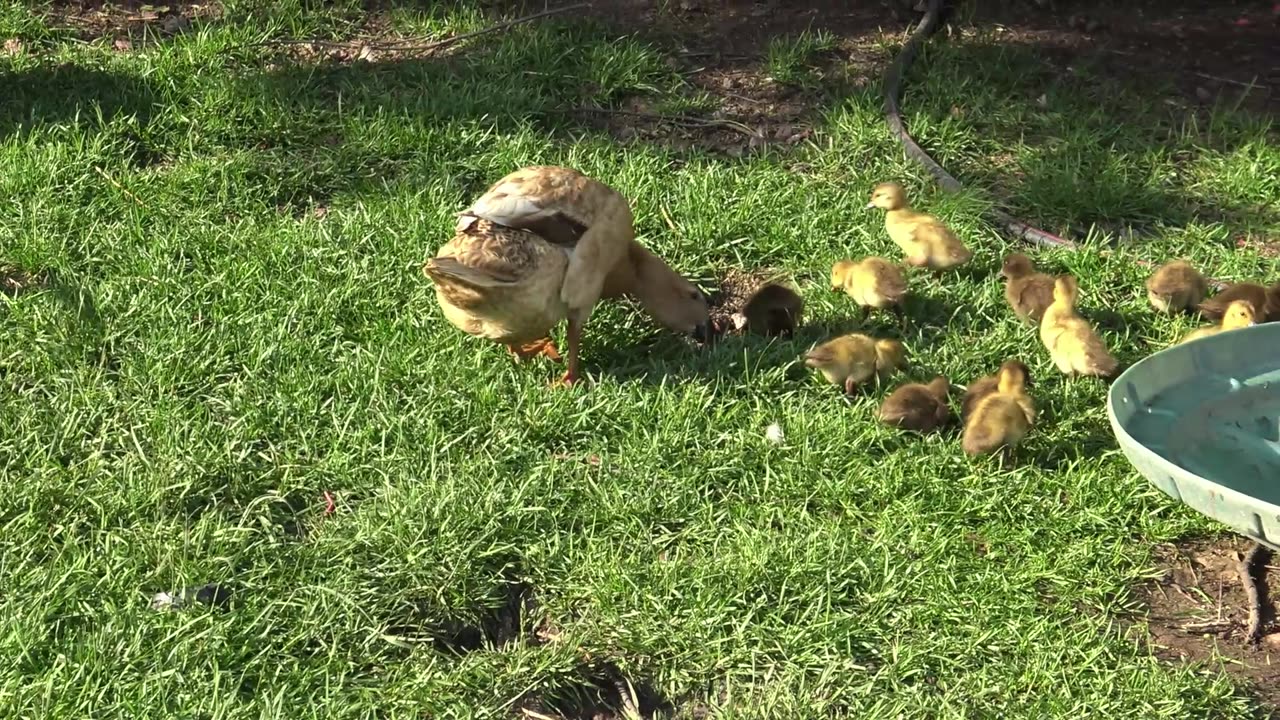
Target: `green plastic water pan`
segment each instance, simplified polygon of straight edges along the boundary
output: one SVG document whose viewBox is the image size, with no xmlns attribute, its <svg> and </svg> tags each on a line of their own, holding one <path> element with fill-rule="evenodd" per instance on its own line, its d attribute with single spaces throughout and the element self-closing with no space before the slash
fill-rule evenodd
<svg viewBox="0 0 1280 720">
<path fill-rule="evenodd" d="M 1139 472 L 1162 491 L 1241 534 L 1280 551 L 1280 323 L 1269 323 L 1218 334 L 1162 350 L 1131 366 L 1114 381 L 1108 395 L 1108 417 L 1123 453 Z"/>
</svg>

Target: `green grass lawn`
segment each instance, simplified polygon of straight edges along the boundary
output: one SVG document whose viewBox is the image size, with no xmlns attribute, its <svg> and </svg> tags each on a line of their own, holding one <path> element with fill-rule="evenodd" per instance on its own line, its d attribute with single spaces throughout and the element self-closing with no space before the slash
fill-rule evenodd
<svg viewBox="0 0 1280 720">
<path fill-rule="evenodd" d="M 1156 237 L 1100 255 L 1108 235 L 1096 231 L 1084 252 L 1034 252 L 1041 267 L 1081 278 L 1083 307 L 1124 362 L 1140 359 L 1196 325 L 1151 314 L 1133 260 L 1185 254 L 1217 278 L 1263 278 L 1276 261 L 1234 247 L 1236 238 L 1280 233 L 1280 150 L 1269 126 L 1225 105 L 1197 118 L 1089 75 L 1051 76 L 1030 51 L 980 36 L 935 41 L 912 70 L 904 100 L 909 128 L 968 188 L 947 196 L 905 159 L 882 123 L 878 85 L 832 93 L 812 142 L 735 157 L 610 138 L 567 109 L 641 95 L 673 103 L 688 92 L 667 45 L 561 16 L 477 41 L 442 58 L 330 63 L 248 45 L 266 37 L 346 37 L 361 17 L 356 8 L 312 13 L 243 1 L 178 36 L 117 51 L 109 38 L 83 43 L 18 3 L 0 8 L 0 39 L 20 37 L 24 51 L 0 57 L 0 263 L 43 274 L 45 284 L 0 300 L 0 648 L 0 715 L 17 718 L 521 717 L 520 707 L 580 718 L 617 672 L 666 701 L 660 717 L 786 718 L 1007 717 L 1251 718 L 1251 700 L 1218 668 L 1163 664 L 1141 641 L 1132 586 L 1152 571 L 1151 544 L 1217 528 L 1155 491 L 1121 457 L 1106 424 L 1103 383 L 1061 379 L 1035 335 L 1006 309 L 995 270 L 1012 245 L 983 216 L 996 200 L 1049 229 L 1138 224 Z M 584 341 L 588 388 L 549 392 L 550 363 L 513 364 L 499 346 L 467 337 L 445 322 L 419 266 L 450 235 L 454 214 L 505 172 L 533 163 L 571 164 L 632 197 L 642 239 L 685 273 L 704 280 L 731 266 L 775 265 L 795 273 L 814 323 L 789 342 L 732 341 L 698 352 L 622 304 L 598 308 Z M 892 178 L 908 184 L 918 206 L 948 219 L 977 252 L 970 277 L 914 278 L 907 378 L 967 382 L 1015 356 L 1031 365 L 1041 418 L 1013 470 L 962 455 L 957 431 L 925 437 L 897 434 L 871 421 L 884 389 L 847 401 L 796 362 L 824 331 L 855 316 L 850 302 L 825 288 L 832 261 L 874 253 L 896 258 L 878 213 L 863 210 L 872 184 Z M 392 29 L 429 38 L 491 23 L 476 10 L 391 11 Z M 226 605 L 159 613 L 148 606 L 155 592 L 216 581 L 231 590 Z M 765 61 L 788 69 L 779 80 L 816 81 L 804 64 L 831 39 L 816 34 L 771 47 Z M 869 320 L 867 333 L 895 333 L 889 317 Z M 774 421 L 787 433 L 780 448 L 763 440 Z M 523 603 L 519 624 L 496 620 Z"/>
</svg>

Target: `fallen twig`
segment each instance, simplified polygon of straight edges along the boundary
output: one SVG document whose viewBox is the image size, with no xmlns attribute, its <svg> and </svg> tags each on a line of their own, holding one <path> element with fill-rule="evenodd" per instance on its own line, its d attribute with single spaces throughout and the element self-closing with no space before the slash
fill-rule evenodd
<svg viewBox="0 0 1280 720">
<path fill-rule="evenodd" d="M 1250 551 L 1243 556 L 1236 568 L 1245 590 L 1248 606 L 1248 624 L 1246 629 L 1245 642 L 1251 645 L 1256 645 L 1260 639 L 1262 627 L 1262 610 L 1263 594 L 1260 587 L 1260 572 L 1254 572 L 1265 562 L 1270 550 L 1256 541 Z"/>
<path fill-rule="evenodd" d="M 1185 632 L 1204 633 L 1220 633 L 1230 629 L 1233 623 L 1223 620 L 1210 620 L 1208 621 L 1189 622 L 1179 626 L 1179 629 Z"/>
<path fill-rule="evenodd" d="M 617 679 L 615 682 L 615 688 L 618 693 L 623 716 L 629 720 L 642 720 L 642 716 L 638 705 L 638 699 L 635 694 L 634 688 L 628 680 L 624 679 Z"/>
<path fill-rule="evenodd" d="M 520 17 L 501 23 L 425 44 L 402 43 L 382 44 L 350 41 L 346 42 L 294 39 L 265 40 L 240 46 L 238 48 L 313 44 L 324 47 L 351 49 L 366 47 L 374 51 L 413 51 L 431 53 L 465 40 L 500 31 L 546 17 L 589 7 L 589 3 L 580 3 L 572 5 L 555 8 Z"/>
<path fill-rule="evenodd" d="M 1252 81 L 1246 82 L 1224 77 L 1209 74 L 1200 72 L 1194 72 L 1193 74 L 1199 77 L 1210 80 L 1227 84 L 1231 84 L 1249 89 L 1266 89 L 1256 83 L 1256 76 Z"/>
<path fill-rule="evenodd" d="M 726 119 L 710 119 L 679 115 L 668 115 L 616 109 L 589 107 L 579 107 L 574 110 L 581 112 L 609 115 L 621 115 L 653 120 L 691 127 L 727 127 L 753 138 L 763 139 L 762 134 L 740 122 Z"/>
<path fill-rule="evenodd" d="M 138 197 L 105 172 L 101 167 L 94 165 L 94 170 L 116 188 L 140 206 L 145 208 L 146 206 Z"/>
</svg>

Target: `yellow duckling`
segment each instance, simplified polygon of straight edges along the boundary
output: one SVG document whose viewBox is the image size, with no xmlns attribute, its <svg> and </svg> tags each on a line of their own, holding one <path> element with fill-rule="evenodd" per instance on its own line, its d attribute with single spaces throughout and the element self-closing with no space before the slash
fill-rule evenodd
<svg viewBox="0 0 1280 720">
<path fill-rule="evenodd" d="M 999 383 L 999 369 L 997 373 L 977 379 L 968 384 L 961 405 L 961 419 L 967 421 L 982 400 L 997 391 Z M 1000 368 L 1009 367 L 1016 371 L 1023 378 L 1025 387 L 1030 387 L 1034 385 L 1030 370 L 1025 364 L 1016 359 L 1007 359 Z"/>
<path fill-rule="evenodd" d="M 867 257 L 860 261 L 842 260 L 833 265 L 830 278 L 832 290 L 844 290 L 865 313 L 869 308 L 882 309 L 890 308 L 895 313 L 901 312 L 901 303 L 907 292 L 907 283 L 900 268 L 887 260 L 877 257 Z"/>
<path fill-rule="evenodd" d="M 1055 279 L 1054 302 L 1045 310 L 1040 327 L 1040 337 L 1059 370 L 1070 377 L 1081 375 L 1111 376 L 1119 365 L 1089 323 L 1076 313 L 1076 305 L 1079 293 L 1077 280 L 1068 274 Z"/>
<path fill-rule="evenodd" d="M 955 234 L 934 216 L 913 211 L 908 205 L 904 188 L 896 182 L 885 182 L 874 187 L 867 209 L 880 208 L 886 210 L 885 225 L 890 239 L 904 251 L 907 264 L 917 267 L 927 267 L 935 271 L 955 267 L 968 262 L 972 257 L 972 253 Z"/>
<path fill-rule="evenodd" d="M 501 179 L 460 216 L 453 236 L 422 269 L 434 282 L 437 299 L 448 322 L 469 334 L 502 343 L 519 358 L 543 353 L 555 360 L 560 356 L 548 334 L 562 320 L 568 320 L 568 368 L 559 382 L 570 385 L 578 379 L 581 332 L 599 297 L 633 294 L 649 312 L 670 329 L 697 335 L 707 333 L 708 313 L 704 294 L 635 241 L 632 214 L 626 199 L 612 188 L 577 171 L 564 167 L 539 166 L 522 168 Z"/>
<path fill-rule="evenodd" d="M 962 441 L 962 448 L 965 453 L 971 455 L 985 454 L 1003 448 L 1002 463 L 1012 461 L 1015 446 L 1023 439 L 1035 422 L 1036 410 L 1026 390 L 1027 377 L 1018 361 L 1006 361 L 997 372 L 997 387 L 995 391 L 983 397 L 966 420 Z"/>
<path fill-rule="evenodd" d="M 906 349 L 898 340 L 873 338 L 862 334 L 850 334 L 835 338 L 814 348 L 804 356 L 806 366 L 817 369 L 832 384 L 843 387 L 846 393 L 853 393 L 858 385 L 873 378 L 881 382 L 895 370 L 906 366 Z"/>
<path fill-rule="evenodd" d="M 1219 325 L 1202 328 L 1194 331 L 1185 336 L 1178 344 L 1184 343 L 1223 332 L 1256 325 L 1256 316 L 1253 304 L 1246 300 L 1236 300 L 1229 304 Z"/>
</svg>

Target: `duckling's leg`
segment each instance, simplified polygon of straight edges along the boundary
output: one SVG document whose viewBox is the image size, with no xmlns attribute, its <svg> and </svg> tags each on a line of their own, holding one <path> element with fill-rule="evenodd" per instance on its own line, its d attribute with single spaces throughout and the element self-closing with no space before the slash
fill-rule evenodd
<svg viewBox="0 0 1280 720">
<path fill-rule="evenodd" d="M 1016 466 L 1016 458 L 1014 446 L 1010 445 L 1005 445 L 1002 450 L 1000 458 L 1000 466 L 1001 470 L 1010 469 Z"/>
<path fill-rule="evenodd" d="M 846 395 L 850 395 L 854 394 L 857 388 L 857 383 L 851 375 L 845 379 L 844 387 Z"/>
<path fill-rule="evenodd" d="M 889 310 L 895 317 L 899 324 L 900 331 L 905 332 L 907 328 L 907 316 L 901 305 L 894 304 L 889 306 Z"/>
</svg>

